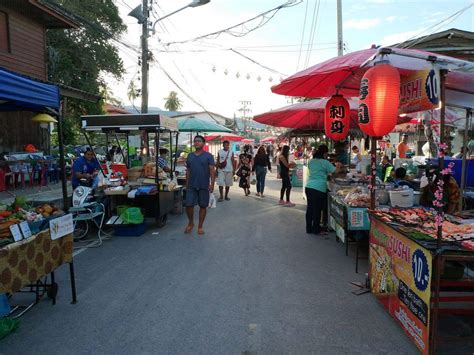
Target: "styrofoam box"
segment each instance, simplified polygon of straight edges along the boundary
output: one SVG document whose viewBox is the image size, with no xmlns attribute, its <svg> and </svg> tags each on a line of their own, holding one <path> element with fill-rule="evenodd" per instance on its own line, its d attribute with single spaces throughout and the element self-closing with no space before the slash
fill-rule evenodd
<svg viewBox="0 0 474 355">
<path fill-rule="evenodd" d="M 389 191 L 390 201 L 391 206 L 394 207 L 412 207 L 414 204 L 414 192 L 411 188 L 406 190 L 398 190 Z"/>
</svg>

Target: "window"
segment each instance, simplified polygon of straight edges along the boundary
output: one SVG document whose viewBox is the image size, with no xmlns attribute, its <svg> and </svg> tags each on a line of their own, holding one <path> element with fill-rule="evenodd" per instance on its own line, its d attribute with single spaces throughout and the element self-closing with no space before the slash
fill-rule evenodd
<svg viewBox="0 0 474 355">
<path fill-rule="evenodd" d="M 9 32 L 8 23 L 8 17 L 7 13 L 0 11 L 0 52 L 10 52 Z"/>
</svg>

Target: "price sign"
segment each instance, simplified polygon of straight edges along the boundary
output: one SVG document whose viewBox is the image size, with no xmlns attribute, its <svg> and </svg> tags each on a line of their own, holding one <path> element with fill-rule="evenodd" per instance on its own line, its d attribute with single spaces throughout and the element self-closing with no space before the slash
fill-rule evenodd
<svg viewBox="0 0 474 355">
<path fill-rule="evenodd" d="M 19 224 L 21 225 L 19 225 L 24 238 L 26 239 L 32 236 L 32 233 L 29 226 L 27 221 L 24 221 Z"/>
<path fill-rule="evenodd" d="M 12 234 L 15 241 L 16 242 L 17 242 L 23 239 L 23 237 L 18 224 L 13 224 L 15 225 L 11 225 L 9 228 Z"/>
<path fill-rule="evenodd" d="M 412 268 L 415 286 L 421 291 L 425 291 L 429 283 L 429 269 L 427 259 L 425 255 L 422 250 L 418 249 L 413 253 L 412 260 Z"/>
<path fill-rule="evenodd" d="M 74 232 L 74 224 L 72 214 L 67 214 L 67 215 L 57 218 L 54 219 L 50 221 L 50 226 L 51 240 L 55 240 L 72 233 Z"/>
</svg>

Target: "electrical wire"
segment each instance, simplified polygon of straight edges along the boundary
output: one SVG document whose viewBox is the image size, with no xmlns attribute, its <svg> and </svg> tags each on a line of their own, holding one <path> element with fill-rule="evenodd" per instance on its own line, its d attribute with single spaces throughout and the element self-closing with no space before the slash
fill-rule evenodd
<svg viewBox="0 0 474 355">
<path fill-rule="evenodd" d="M 394 47 L 406 48 L 410 48 L 421 42 L 425 40 L 438 31 L 441 26 L 451 23 L 469 9 L 474 6 L 474 2 L 469 5 L 457 11 L 451 15 L 439 22 L 432 26 L 431 26 L 415 35 L 410 38 L 406 41 L 395 46 Z M 422 37 L 418 37 L 429 30 L 432 30 L 429 34 Z"/>
<path fill-rule="evenodd" d="M 319 14 L 320 4 L 320 0 L 316 0 L 315 5 L 315 12 L 313 12 L 314 16 L 313 17 L 312 29 L 310 32 L 309 46 L 308 49 L 309 49 L 306 54 L 305 67 L 308 67 L 311 56 L 312 42 L 313 44 L 314 40 L 317 30 L 317 26 Z"/>
<path fill-rule="evenodd" d="M 191 42 L 210 37 L 217 38 L 222 34 L 225 33 L 235 37 L 242 37 L 262 27 L 267 23 L 282 9 L 292 7 L 300 4 L 303 0 L 289 0 L 283 4 L 259 14 L 250 19 L 224 29 L 203 35 L 191 39 L 180 41 L 175 41 L 164 44 L 166 45 L 177 44 L 181 44 Z M 245 25 L 260 18 L 260 23 L 252 28 L 247 29 Z M 233 32 L 233 30 L 238 28 L 241 27 L 243 31 L 237 32 Z"/>
<path fill-rule="evenodd" d="M 301 40 L 298 58 L 296 69 L 297 72 L 299 69 L 299 68 L 301 57 L 302 52 L 306 26 L 307 16 L 309 5 L 310 0 L 307 0 L 305 10 L 303 26 Z"/>
</svg>

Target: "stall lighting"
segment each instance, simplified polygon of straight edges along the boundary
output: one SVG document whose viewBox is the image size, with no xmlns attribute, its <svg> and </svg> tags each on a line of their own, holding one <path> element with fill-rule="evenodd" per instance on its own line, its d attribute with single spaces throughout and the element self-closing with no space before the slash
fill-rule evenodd
<svg viewBox="0 0 474 355">
<path fill-rule="evenodd" d="M 440 110 L 442 108 L 443 104 L 441 100 L 440 99 L 438 107 L 434 110 Z"/>
<path fill-rule="evenodd" d="M 142 149 L 142 155 L 145 155 L 143 156 L 147 155 L 147 148 L 146 147 Z"/>
<path fill-rule="evenodd" d="M 41 114 L 37 114 L 31 118 L 33 122 L 44 123 L 58 123 L 58 121 L 51 116 L 47 114 L 43 113 L 39 113 Z"/>
</svg>

